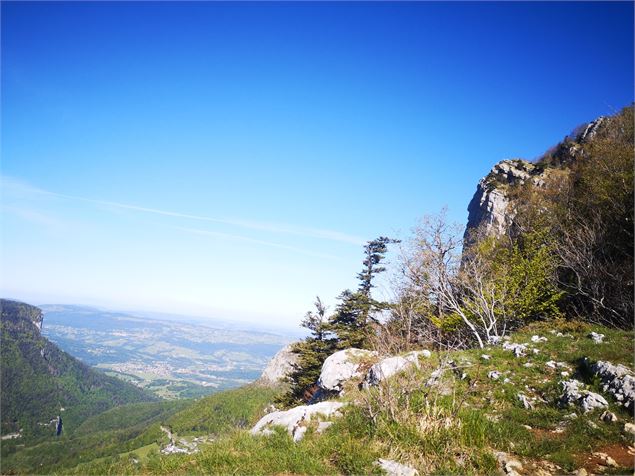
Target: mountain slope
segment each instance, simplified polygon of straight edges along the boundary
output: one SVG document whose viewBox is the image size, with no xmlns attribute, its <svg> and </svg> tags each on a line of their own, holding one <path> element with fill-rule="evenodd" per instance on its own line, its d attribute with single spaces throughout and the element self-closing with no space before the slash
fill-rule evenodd
<svg viewBox="0 0 635 476">
<path fill-rule="evenodd" d="M 41 335 L 42 313 L 38 308 L 21 302 L 1 300 L 1 345 L 2 434 L 21 431 L 23 439 L 36 436 L 51 435 L 53 431 L 50 421 L 62 413 L 65 429 L 77 426 L 87 417 L 121 404 L 157 400 L 141 389 L 92 369 L 66 353 Z"/>
</svg>

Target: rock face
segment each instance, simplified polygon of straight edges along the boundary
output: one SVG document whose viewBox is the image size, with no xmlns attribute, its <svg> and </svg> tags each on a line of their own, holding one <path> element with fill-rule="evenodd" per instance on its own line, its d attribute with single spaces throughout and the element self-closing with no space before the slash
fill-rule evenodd
<svg viewBox="0 0 635 476">
<path fill-rule="evenodd" d="M 473 235 L 477 229 L 480 236 L 501 236 L 509 230 L 516 213 L 510 197 L 510 191 L 515 187 L 529 182 L 539 187 L 544 186 L 544 179 L 552 168 L 564 168 L 579 157 L 582 153 L 582 145 L 592 140 L 605 120 L 603 116 L 594 121 L 580 128 L 535 163 L 520 159 L 511 159 L 503 160 L 495 165 L 488 174 L 479 181 L 476 191 L 468 206 L 468 220 L 464 237 L 467 244 L 472 242 L 477 238 Z"/>
<path fill-rule="evenodd" d="M 289 344 L 282 349 L 269 361 L 260 378 L 260 382 L 266 385 L 274 385 L 283 381 L 293 368 L 293 366 L 297 361 L 298 356 L 294 353 L 291 350 L 294 344 Z"/>
<path fill-rule="evenodd" d="M 269 435 L 273 433 L 273 427 L 278 426 L 285 428 L 295 441 L 302 439 L 307 429 L 307 425 L 311 420 L 320 416 L 324 418 L 332 418 L 342 415 L 339 411 L 344 404 L 340 402 L 332 401 L 326 401 L 311 405 L 304 405 L 292 408 L 285 411 L 278 411 L 270 413 L 259 420 L 251 431 L 251 435 Z M 322 421 L 318 423 L 316 431 L 320 432 L 329 427 L 330 422 Z"/>
<path fill-rule="evenodd" d="M 335 353 L 328 357 L 324 362 L 318 382 L 319 387 L 330 392 L 341 392 L 344 382 L 362 376 L 362 360 L 377 356 L 376 352 L 353 348 L 349 348 Z"/>
<path fill-rule="evenodd" d="M 365 385 L 376 385 L 392 376 L 413 366 L 419 367 L 419 357 L 429 358 L 431 355 L 430 351 L 425 350 L 421 351 L 414 351 L 402 356 L 397 356 L 386 358 L 373 365 L 370 369 L 365 379 Z"/>
</svg>

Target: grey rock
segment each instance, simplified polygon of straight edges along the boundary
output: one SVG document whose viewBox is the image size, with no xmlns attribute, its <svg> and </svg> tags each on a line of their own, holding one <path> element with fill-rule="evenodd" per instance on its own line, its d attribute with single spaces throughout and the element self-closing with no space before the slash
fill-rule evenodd
<svg viewBox="0 0 635 476">
<path fill-rule="evenodd" d="M 269 361 L 260 378 L 260 382 L 267 385 L 274 385 L 283 381 L 289 373 L 293 370 L 293 366 L 297 361 L 298 355 L 292 352 L 291 350 L 294 344 L 289 344 L 283 348 Z"/>
<path fill-rule="evenodd" d="M 503 345 L 503 349 L 512 351 L 516 357 L 520 357 L 525 356 L 528 349 L 527 348 L 527 344 L 522 344 L 505 342 Z"/>
<path fill-rule="evenodd" d="M 584 384 L 574 379 L 566 381 L 561 381 L 560 384 L 563 388 L 563 392 L 560 398 L 560 405 L 564 407 L 575 405 L 580 406 L 585 414 L 586 413 L 597 408 L 608 408 L 608 402 L 601 395 L 584 389 Z"/>
<path fill-rule="evenodd" d="M 618 420 L 617 416 L 613 413 L 609 411 L 604 411 L 600 417 L 600 420 L 608 423 L 612 422 L 616 422 Z"/>
<path fill-rule="evenodd" d="M 379 459 L 375 464 L 385 471 L 388 476 L 415 476 L 419 474 L 417 470 L 411 467 L 391 460 L 383 459 Z"/>
<path fill-rule="evenodd" d="M 615 365 L 605 361 L 599 361 L 589 367 L 600 378 L 603 385 L 603 391 L 607 392 L 614 397 L 617 401 L 622 403 L 626 408 L 632 410 L 635 402 L 635 377 L 630 369 L 620 364 Z"/>
<path fill-rule="evenodd" d="M 283 427 L 296 442 L 302 439 L 307 429 L 306 423 L 319 416 L 327 418 L 331 418 L 341 416 L 340 410 L 344 405 L 343 403 L 334 401 L 326 401 L 311 405 L 304 405 L 295 407 L 285 411 L 279 411 L 268 414 L 261 418 L 251 430 L 251 435 L 269 435 L 273 433 L 273 427 L 278 426 Z M 322 425 L 321 430 L 318 422 L 318 431 L 322 431 L 329 427 Z"/>
<path fill-rule="evenodd" d="M 594 332 L 591 332 L 589 335 L 590 338 L 597 344 L 603 343 L 603 338 L 604 340 L 605 336 L 606 335 L 598 333 Z"/>
<path fill-rule="evenodd" d="M 394 375 L 413 367 L 419 368 L 419 357 L 429 358 L 432 354 L 427 350 L 421 351 L 414 351 L 401 356 L 390 357 L 383 359 L 371 366 L 365 379 L 364 385 L 376 385 Z"/>
<path fill-rule="evenodd" d="M 488 378 L 492 379 L 493 380 L 498 380 L 502 374 L 498 371 L 493 370 L 495 371 L 490 371 L 488 374 Z"/>
<path fill-rule="evenodd" d="M 376 357 L 376 352 L 353 348 L 349 348 L 335 353 L 328 357 L 324 362 L 318 382 L 318 385 L 323 389 L 334 392 L 342 392 L 343 384 L 347 381 L 362 376 L 361 367 L 361 360 Z"/>
</svg>

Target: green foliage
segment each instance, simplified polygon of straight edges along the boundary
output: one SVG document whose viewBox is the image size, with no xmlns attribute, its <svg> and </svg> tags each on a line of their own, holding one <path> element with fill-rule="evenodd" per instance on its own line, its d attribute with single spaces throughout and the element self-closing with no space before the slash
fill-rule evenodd
<svg viewBox="0 0 635 476">
<path fill-rule="evenodd" d="M 175 432 L 181 434 L 193 434 L 202 433 L 210 435 L 221 434 L 235 428 L 246 428 L 253 424 L 261 415 L 263 408 L 273 400 L 280 391 L 270 388 L 254 384 L 218 393 L 200 399 L 190 405 L 167 420 L 166 424 Z"/>
<path fill-rule="evenodd" d="M 334 313 L 329 320 L 331 330 L 337 334 L 339 348 L 346 348 L 350 347 L 365 348 L 369 347 L 372 330 L 371 324 L 379 322 L 376 317 L 377 313 L 388 308 L 388 304 L 372 299 L 371 290 L 374 286 L 373 282 L 377 275 L 383 272 L 387 269 L 380 265 L 387 253 L 389 244 L 399 243 L 399 241 L 385 237 L 380 237 L 367 243 L 364 248 L 365 252 L 365 258 L 363 262 L 363 270 L 357 276 L 360 282 L 358 290 L 354 292 L 346 290 L 338 296 L 339 303 Z"/>
<path fill-rule="evenodd" d="M 500 322 L 501 329 L 516 327 L 536 319 L 548 319 L 560 317 L 559 302 L 563 294 L 555 284 L 556 261 L 549 243 L 541 233 L 528 233 L 510 243 L 501 239 L 489 238 L 481 241 L 469 252 L 481 254 L 480 262 L 484 271 L 479 289 L 488 289 L 480 294 L 466 293 L 464 303 L 467 313 L 476 321 L 485 301 Z"/>
<path fill-rule="evenodd" d="M 133 402 L 157 400 L 137 387 L 92 369 L 61 350 L 41 335 L 37 325 L 41 320 L 41 312 L 37 308 L 25 304 L 2 300 L 1 343 L 1 382 L 2 434 L 23 429 L 24 440 L 50 437 L 53 433 L 52 428 L 37 423 L 47 423 L 58 415 L 63 407 L 64 431 L 72 431 L 85 419 L 115 406 Z"/>
</svg>

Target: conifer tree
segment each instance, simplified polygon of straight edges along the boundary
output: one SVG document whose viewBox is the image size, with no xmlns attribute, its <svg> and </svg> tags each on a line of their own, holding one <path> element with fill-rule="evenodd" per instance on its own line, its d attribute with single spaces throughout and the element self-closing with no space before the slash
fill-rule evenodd
<svg viewBox="0 0 635 476">
<path fill-rule="evenodd" d="M 291 351 L 299 356 L 286 380 L 290 385 L 288 392 L 281 397 L 278 402 L 288 406 L 306 399 L 307 392 L 310 392 L 311 388 L 318 380 L 324 360 L 336 350 L 335 337 L 329 332 L 326 314 L 327 309 L 318 296 L 314 304 L 316 310 L 307 312 L 301 325 L 312 332 L 306 339 L 295 344 Z"/>
<path fill-rule="evenodd" d="M 340 302 L 330 320 L 330 327 L 337 335 L 339 348 L 357 347 L 362 348 L 368 347 L 371 323 L 377 322 L 376 313 L 387 308 L 387 303 L 378 301 L 372 298 L 371 290 L 374 286 L 373 281 L 376 276 L 387 269 L 379 264 L 385 257 L 389 245 L 400 241 L 384 237 L 380 237 L 367 243 L 364 248 L 365 256 L 363 263 L 364 268 L 357 276 L 360 282 L 357 291 L 344 290 L 338 298 Z"/>
</svg>

